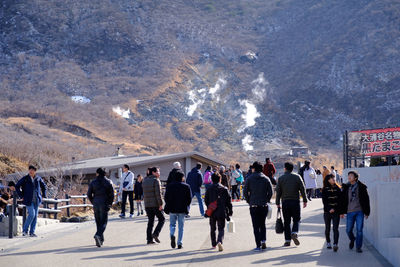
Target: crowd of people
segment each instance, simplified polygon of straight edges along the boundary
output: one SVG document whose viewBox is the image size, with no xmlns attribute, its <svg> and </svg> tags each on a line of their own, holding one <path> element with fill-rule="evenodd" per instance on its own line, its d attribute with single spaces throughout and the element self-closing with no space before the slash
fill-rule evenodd
<svg viewBox="0 0 400 267">
<path fill-rule="evenodd" d="M 370 216 L 370 206 L 367 188 L 359 179 L 357 172 L 351 170 L 348 174 L 348 183 L 338 183 L 337 174 L 333 166 L 330 171 L 324 166 L 322 173 L 313 169 L 310 161 L 306 161 L 297 174 L 293 172 L 295 166 L 289 162 L 284 163 L 284 174 L 276 178 L 276 168 L 268 157 L 264 164 L 257 161 L 250 166 L 248 172 L 244 174 L 237 164 L 226 169 L 222 166 L 213 167 L 209 166 L 202 171 L 203 165 L 199 162 L 186 176 L 179 162 L 175 162 L 168 176 L 164 195 L 160 179 L 160 169 L 156 167 L 148 168 L 144 178 L 139 174 L 136 179 L 128 165 L 124 165 L 120 183 L 121 199 L 121 218 L 125 218 L 126 203 L 129 198 L 130 210 L 130 218 L 134 217 L 134 200 L 137 207 L 137 216 L 142 215 L 144 209 L 148 218 L 146 234 L 147 244 L 161 243 L 159 236 L 165 223 L 165 214 L 169 215 L 171 248 L 182 249 L 185 219 L 189 217 L 192 200 L 196 197 L 201 216 L 209 219 L 211 246 L 222 252 L 226 222 L 231 220 L 233 213 L 233 201 L 245 200 L 249 206 L 256 247 L 253 251 L 258 252 L 266 249 L 266 220 L 272 212 L 271 199 L 274 193 L 274 185 L 276 193 L 275 203 L 279 214 L 283 214 L 284 247 L 291 246 L 292 241 L 296 246 L 300 245 L 299 236 L 299 228 L 301 216 L 301 198 L 305 209 L 313 197 L 321 196 L 324 207 L 325 232 L 327 248 L 338 252 L 339 231 L 338 231 L 340 219 L 347 215 L 346 231 L 350 240 L 349 248 L 353 249 L 355 244 L 357 252 L 362 252 L 364 218 Z M 87 195 L 93 206 L 97 230 L 94 236 L 95 244 L 100 248 L 104 242 L 104 233 L 108 220 L 108 213 L 114 202 L 114 189 L 103 168 L 96 170 L 96 178 L 89 185 Z M 35 231 L 39 205 L 46 194 L 46 185 L 41 177 L 36 174 L 36 168 L 30 165 L 28 174 L 19 180 L 15 186 L 16 191 L 26 207 L 29 215 L 23 227 L 23 235 L 36 236 Z M 333 247 L 330 239 L 331 225 L 333 225 Z M 205 185 L 204 204 L 201 189 Z M 352 232 L 356 224 L 356 237 Z M 158 221 L 154 229 L 155 217 Z M 322 182 L 317 180 L 322 176 Z"/>
</svg>

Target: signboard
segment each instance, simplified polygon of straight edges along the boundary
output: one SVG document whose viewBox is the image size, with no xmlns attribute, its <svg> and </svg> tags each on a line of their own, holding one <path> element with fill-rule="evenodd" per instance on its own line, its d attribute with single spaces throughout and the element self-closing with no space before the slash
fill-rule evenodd
<svg viewBox="0 0 400 267">
<path fill-rule="evenodd" d="M 400 154 L 400 126 L 395 128 L 390 128 L 370 130 L 354 131 L 348 133 L 348 146 L 349 156 L 355 156 L 353 157 L 362 156 L 381 156 L 396 155 Z"/>
</svg>

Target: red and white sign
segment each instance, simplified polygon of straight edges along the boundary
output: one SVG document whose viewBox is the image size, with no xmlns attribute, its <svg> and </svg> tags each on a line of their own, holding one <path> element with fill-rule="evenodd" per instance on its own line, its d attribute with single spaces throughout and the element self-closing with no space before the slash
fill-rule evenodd
<svg viewBox="0 0 400 267">
<path fill-rule="evenodd" d="M 371 130 L 366 130 L 350 132 L 350 134 L 355 134 L 359 139 L 361 146 L 361 154 L 367 156 L 378 156 L 395 155 L 400 154 L 400 126 L 395 128 L 390 128 Z"/>
</svg>

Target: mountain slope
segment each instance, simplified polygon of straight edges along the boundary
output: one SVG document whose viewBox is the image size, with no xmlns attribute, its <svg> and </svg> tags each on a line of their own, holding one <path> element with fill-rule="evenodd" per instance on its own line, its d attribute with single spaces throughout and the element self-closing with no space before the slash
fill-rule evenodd
<svg viewBox="0 0 400 267">
<path fill-rule="evenodd" d="M 400 103 L 396 100 L 400 93 L 400 65 L 399 46 L 400 4 L 394 0 L 328 1 L 309 0 L 305 1 L 284 0 L 264 1 L 134 1 L 118 0 L 80 1 L 4 0 L 0 7 L 0 110 L 1 124 L 7 136 L 26 144 L 48 142 L 56 150 L 66 150 L 57 156 L 47 156 L 41 166 L 69 160 L 72 156 L 80 158 L 111 154 L 115 147 L 123 145 L 124 153 L 151 154 L 195 149 L 220 156 L 228 161 L 239 158 L 243 161 L 266 155 L 282 155 L 295 145 L 308 145 L 314 150 L 340 150 L 340 136 L 344 130 L 394 125 L 400 121 Z M 32 162 L 33 157 L 7 150 L 10 155 Z M 87 104 L 72 101 L 73 96 L 85 97 Z M 54 136 L 66 134 L 70 139 L 57 141 Z M 43 135 L 33 134 L 39 124 Z M 19 120 L 25 130 L 15 126 L 15 120 Z M 1 146 L 5 151 L 9 145 L 3 140 Z M 78 149 L 83 143 L 88 149 Z M 22 137 L 30 132 L 29 138 Z"/>
</svg>

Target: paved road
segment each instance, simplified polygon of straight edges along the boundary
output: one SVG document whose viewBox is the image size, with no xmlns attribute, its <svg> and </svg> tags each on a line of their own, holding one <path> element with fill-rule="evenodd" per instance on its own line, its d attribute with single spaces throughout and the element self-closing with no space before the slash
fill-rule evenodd
<svg viewBox="0 0 400 267">
<path fill-rule="evenodd" d="M 200 217 L 197 205 L 192 208 L 192 218 L 186 221 L 184 239 L 184 250 L 170 249 L 169 240 L 169 222 L 167 221 L 160 236 L 162 244 L 147 246 L 145 240 L 146 218 L 142 216 L 132 220 L 112 218 L 107 228 L 105 235 L 106 241 L 102 248 L 95 247 L 93 237 L 95 226 L 93 222 L 73 225 L 69 224 L 62 224 L 40 229 L 38 238 L 25 238 L 19 237 L 12 240 L 0 239 L 0 265 L 15 266 L 144 266 L 178 265 L 187 266 L 242 266 L 255 265 L 272 266 L 276 265 L 295 266 L 388 266 L 388 264 L 377 255 L 373 248 L 365 245 L 363 255 L 347 249 L 348 242 L 343 223 L 340 228 L 341 235 L 339 253 L 326 250 L 323 233 L 324 229 L 322 214 L 322 205 L 320 200 L 314 200 L 303 212 L 299 238 L 302 244 L 298 247 L 292 246 L 288 248 L 282 247 L 284 239 L 282 235 L 275 234 L 274 229 L 275 217 L 268 222 L 267 242 L 268 250 L 259 254 L 251 251 L 255 247 L 248 207 L 244 202 L 234 203 L 234 219 L 236 223 L 236 233 L 226 233 L 224 244 L 225 251 L 221 252 L 211 249 L 208 220 Z"/>
</svg>

